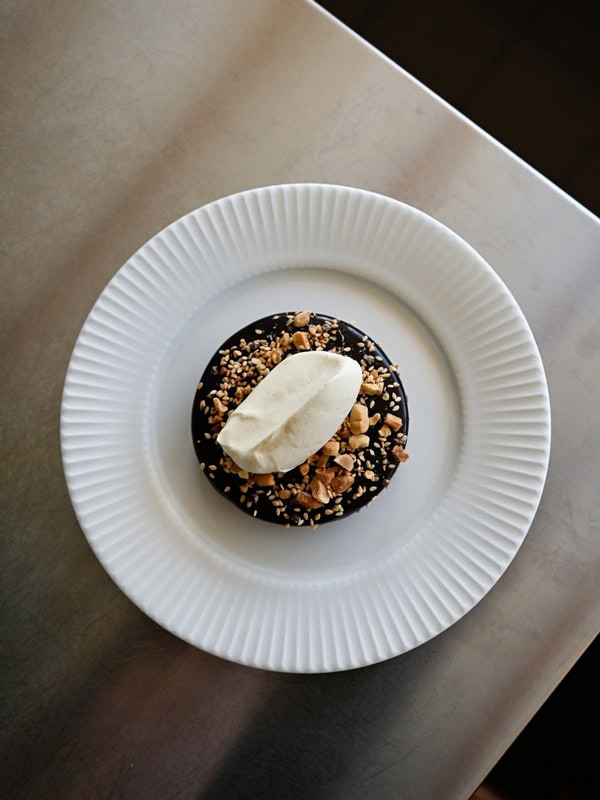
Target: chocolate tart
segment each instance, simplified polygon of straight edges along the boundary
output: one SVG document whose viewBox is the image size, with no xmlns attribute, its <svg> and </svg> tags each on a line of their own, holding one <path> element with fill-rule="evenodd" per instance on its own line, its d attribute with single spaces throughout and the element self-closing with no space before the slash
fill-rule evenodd
<svg viewBox="0 0 600 800">
<path fill-rule="evenodd" d="M 378 345 L 354 325 L 327 315 L 304 311 L 274 314 L 247 325 L 227 339 L 210 360 L 199 382 L 192 407 L 192 438 L 199 465 L 216 490 L 250 516 L 285 526 L 318 525 L 344 517 L 363 508 L 387 487 L 399 464 L 407 459 L 408 410 L 405 392 L 396 367 Z M 256 475 L 240 469 L 224 452 L 216 440 L 229 415 L 271 369 L 289 355 L 309 349 L 330 351 L 354 358 L 362 367 L 363 381 L 353 409 L 332 438 L 303 464 L 287 472 Z"/>
</svg>

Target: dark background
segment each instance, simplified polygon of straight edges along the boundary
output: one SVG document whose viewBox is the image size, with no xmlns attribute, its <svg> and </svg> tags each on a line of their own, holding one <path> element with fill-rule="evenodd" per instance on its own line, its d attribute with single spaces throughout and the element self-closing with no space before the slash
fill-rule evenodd
<svg viewBox="0 0 600 800">
<path fill-rule="evenodd" d="M 394 0 L 319 0 L 321 5 L 595 214 L 600 214 L 600 0 L 573 0 L 569 3 L 552 0 L 424 0 L 418 4 Z M 595 774 L 599 738 L 596 725 L 600 711 L 600 640 L 596 639 L 488 776 L 473 800 L 576 800 L 600 796 L 600 779 Z"/>
<path fill-rule="evenodd" d="M 410 3 L 400 0 L 318 0 L 321 5 L 582 204 L 600 216 L 600 0 L 429 0 Z"/>
</svg>

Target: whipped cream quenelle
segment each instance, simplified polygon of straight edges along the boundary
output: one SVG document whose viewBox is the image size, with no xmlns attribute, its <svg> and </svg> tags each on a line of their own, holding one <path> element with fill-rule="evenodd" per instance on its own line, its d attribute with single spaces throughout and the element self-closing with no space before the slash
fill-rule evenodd
<svg viewBox="0 0 600 800">
<path fill-rule="evenodd" d="M 230 415 L 217 440 L 227 455 L 241 468 L 251 473 L 286 472 L 301 464 L 310 456 L 315 453 L 333 436 L 354 404 L 362 382 L 362 373 L 358 362 L 347 356 L 325 351 L 309 351 L 291 355 L 271 370 L 268 374 Z"/>
</svg>

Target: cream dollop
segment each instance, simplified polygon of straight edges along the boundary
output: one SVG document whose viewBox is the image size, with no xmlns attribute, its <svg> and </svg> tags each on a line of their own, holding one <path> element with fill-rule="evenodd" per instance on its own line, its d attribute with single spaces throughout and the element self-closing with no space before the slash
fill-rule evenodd
<svg viewBox="0 0 600 800">
<path fill-rule="evenodd" d="M 285 472 L 301 464 L 311 455 L 315 453 L 333 436 L 352 407 L 361 385 L 362 375 L 358 362 L 349 357 L 325 351 L 312 351 L 290 355 L 274 368 L 230 415 L 217 440 L 223 449 L 241 469 L 254 473 Z"/>
</svg>

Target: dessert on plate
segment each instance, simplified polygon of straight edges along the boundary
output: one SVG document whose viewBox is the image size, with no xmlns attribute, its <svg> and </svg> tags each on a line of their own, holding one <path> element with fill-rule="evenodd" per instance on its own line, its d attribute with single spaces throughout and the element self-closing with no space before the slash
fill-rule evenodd
<svg viewBox="0 0 600 800">
<path fill-rule="evenodd" d="M 343 517 L 363 508 L 387 487 L 399 464 L 407 460 L 408 407 L 398 370 L 379 346 L 355 325 L 324 314 L 304 311 L 274 314 L 251 323 L 227 339 L 210 360 L 198 384 L 192 408 L 192 432 L 194 448 L 201 467 L 216 490 L 248 515 L 289 527 L 305 525 L 312 527 Z"/>
</svg>

